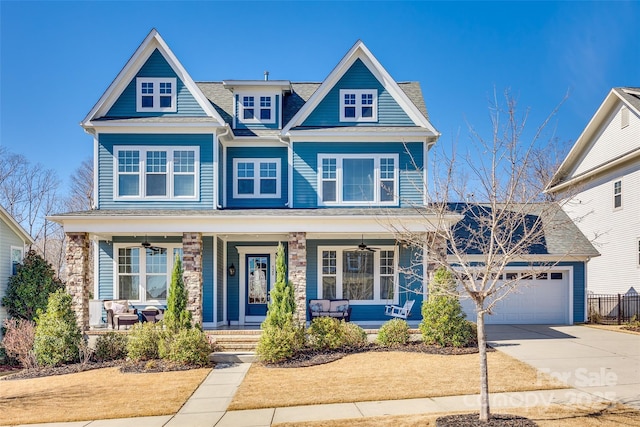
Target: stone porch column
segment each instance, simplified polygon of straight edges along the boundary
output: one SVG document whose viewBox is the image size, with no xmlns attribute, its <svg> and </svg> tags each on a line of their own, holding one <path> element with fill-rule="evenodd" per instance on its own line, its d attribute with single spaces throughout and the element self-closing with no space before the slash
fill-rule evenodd
<svg viewBox="0 0 640 427">
<path fill-rule="evenodd" d="M 307 254 L 306 245 L 306 232 L 293 232 L 289 233 L 288 248 L 288 264 L 289 280 L 293 283 L 294 289 L 294 295 L 296 307 L 296 316 L 298 321 L 304 325 L 306 322 L 306 308 L 307 304 L 306 287 Z"/>
<path fill-rule="evenodd" d="M 89 329 L 89 283 L 88 279 L 89 263 L 89 238 L 87 233 L 66 233 L 67 244 L 66 245 L 66 287 L 67 291 L 72 297 L 72 306 L 76 315 L 77 323 L 83 333 Z"/>
<path fill-rule="evenodd" d="M 182 243 L 183 245 L 183 277 L 184 283 L 188 296 L 187 309 L 191 312 L 192 318 L 192 324 L 197 324 L 202 325 L 202 287 L 203 283 L 202 268 L 202 254 L 203 246 L 201 233 L 183 233 Z"/>
</svg>

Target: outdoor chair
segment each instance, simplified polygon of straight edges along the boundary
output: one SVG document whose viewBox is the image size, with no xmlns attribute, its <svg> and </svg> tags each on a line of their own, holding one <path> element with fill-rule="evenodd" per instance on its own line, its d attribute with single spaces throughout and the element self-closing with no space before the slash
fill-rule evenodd
<svg viewBox="0 0 640 427">
<path fill-rule="evenodd" d="M 410 316 L 412 307 L 413 307 L 415 300 L 407 300 L 403 306 L 391 305 L 385 305 L 385 315 L 398 318 L 405 319 L 405 320 Z"/>
<path fill-rule="evenodd" d="M 107 324 L 113 329 L 119 329 L 121 325 L 124 326 L 131 326 L 139 321 L 139 317 L 135 308 L 130 308 L 127 300 L 108 300 L 104 302 L 104 307 L 107 313 Z"/>
</svg>

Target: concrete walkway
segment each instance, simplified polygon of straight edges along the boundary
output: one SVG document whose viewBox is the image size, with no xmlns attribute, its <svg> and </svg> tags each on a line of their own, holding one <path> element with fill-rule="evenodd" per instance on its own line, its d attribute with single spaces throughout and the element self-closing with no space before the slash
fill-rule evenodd
<svg viewBox="0 0 640 427">
<path fill-rule="evenodd" d="M 495 393 L 490 395 L 492 409 L 543 406 L 554 404 L 583 404 L 603 400 L 613 400 L 640 407 L 640 336 L 593 329 L 582 326 L 506 326 L 490 325 L 488 329 L 488 340 L 498 349 L 536 367 L 541 371 L 553 375 L 568 384 L 567 389 L 525 392 Z M 405 415 L 460 411 L 478 411 L 479 395 L 470 395 L 429 398 L 276 408 L 226 412 L 227 407 L 250 367 L 250 363 L 221 363 L 216 366 L 176 415 L 47 424 L 31 424 L 23 427 L 43 426 L 54 427 L 161 427 L 165 426 L 214 427 L 260 427 L 285 422 L 317 421 L 392 415 Z"/>
</svg>

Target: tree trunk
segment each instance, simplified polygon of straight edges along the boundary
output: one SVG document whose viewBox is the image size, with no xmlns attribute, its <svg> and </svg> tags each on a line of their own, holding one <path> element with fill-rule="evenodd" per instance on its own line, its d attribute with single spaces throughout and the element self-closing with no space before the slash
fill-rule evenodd
<svg viewBox="0 0 640 427">
<path fill-rule="evenodd" d="M 489 400 L 488 379 L 487 357 L 486 346 L 486 339 L 484 319 L 484 314 L 478 306 L 477 309 L 477 331 L 480 367 L 480 392 L 481 404 L 479 421 L 487 422 L 490 418 L 490 410 Z"/>
</svg>

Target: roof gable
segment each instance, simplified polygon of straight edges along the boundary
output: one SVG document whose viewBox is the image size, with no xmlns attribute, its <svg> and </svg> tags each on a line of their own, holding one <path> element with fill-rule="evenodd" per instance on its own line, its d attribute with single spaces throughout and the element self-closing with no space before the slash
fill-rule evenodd
<svg viewBox="0 0 640 427">
<path fill-rule="evenodd" d="M 640 157 L 640 145 L 636 136 L 640 130 L 640 89 L 630 88 L 613 88 L 607 96 L 585 128 L 560 166 L 545 191 L 550 192 L 561 191 L 569 186 L 609 170 L 629 161 Z M 627 110 L 630 125 L 625 128 L 621 128 L 621 117 L 623 108 Z"/>
<path fill-rule="evenodd" d="M 371 78 L 375 79 L 380 86 L 388 96 L 387 100 L 392 101 L 402 110 L 403 114 L 413 125 L 425 128 L 436 136 L 440 135 L 426 117 L 410 99 L 366 47 L 359 39 L 338 64 L 315 92 L 283 129 L 282 133 L 285 134 L 294 127 L 311 124 L 319 120 L 320 113 L 313 114 L 316 109 L 332 105 L 336 106 L 334 115 L 338 115 L 336 89 L 339 93 L 340 84 L 355 83 L 356 76 L 365 77 L 359 84 L 371 85 Z"/>
<path fill-rule="evenodd" d="M 116 117 L 143 117 L 163 115 L 162 113 L 135 113 L 136 77 L 173 77 L 177 78 L 178 103 L 186 105 L 183 110 L 179 105 L 177 113 L 171 115 L 207 116 L 216 120 L 220 126 L 225 123 L 220 116 L 155 29 L 153 29 L 141 44 L 100 99 L 81 123 L 85 127 L 91 127 L 91 121 L 99 118 Z"/>
<path fill-rule="evenodd" d="M 29 234 L 4 208 L 0 205 L 0 221 L 2 221 L 21 239 L 26 243 L 33 244 L 34 242 L 33 238 Z"/>
</svg>

